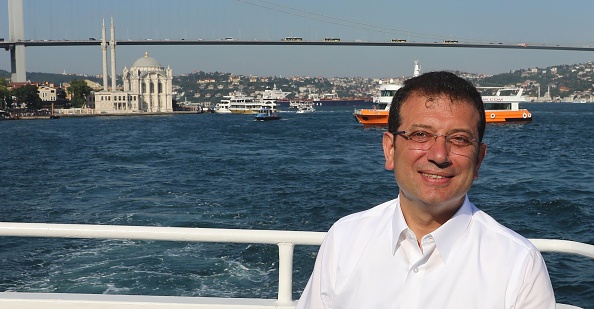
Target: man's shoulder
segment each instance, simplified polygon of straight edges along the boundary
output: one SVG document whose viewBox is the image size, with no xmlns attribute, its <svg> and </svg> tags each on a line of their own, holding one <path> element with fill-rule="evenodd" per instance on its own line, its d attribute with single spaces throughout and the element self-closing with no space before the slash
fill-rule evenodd
<svg viewBox="0 0 594 309">
<path fill-rule="evenodd" d="M 365 225 L 369 224 L 372 225 L 377 224 L 381 221 L 388 219 L 391 220 L 391 218 L 397 205 L 397 199 L 393 199 L 366 210 L 351 214 L 343 217 L 334 223 L 334 227 L 347 227 L 355 225 Z"/>
<path fill-rule="evenodd" d="M 511 244 L 513 244 L 519 248 L 523 248 L 527 250 L 532 251 L 537 250 L 535 246 L 526 238 L 513 230 L 503 225 L 486 213 L 479 210 L 473 214 L 473 219 L 475 223 L 475 228 L 480 228 L 485 232 L 483 236 L 497 239 L 501 242 L 505 242 Z"/>
</svg>

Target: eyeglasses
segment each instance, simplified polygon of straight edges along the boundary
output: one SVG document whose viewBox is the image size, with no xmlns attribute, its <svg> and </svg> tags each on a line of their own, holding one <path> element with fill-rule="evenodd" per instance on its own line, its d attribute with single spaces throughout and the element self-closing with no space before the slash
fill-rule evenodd
<svg viewBox="0 0 594 309">
<path fill-rule="evenodd" d="M 406 140 L 414 142 L 414 144 L 411 149 L 428 151 L 435 143 L 438 137 L 444 137 L 446 141 L 446 145 L 449 145 L 449 151 L 456 154 L 465 155 L 469 154 L 474 149 L 467 147 L 480 142 L 467 133 L 463 132 L 458 132 L 445 135 L 435 134 L 420 130 L 411 132 L 399 131 L 394 133 L 394 136 L 398 135 L 406 139 Z"/>
</svg>

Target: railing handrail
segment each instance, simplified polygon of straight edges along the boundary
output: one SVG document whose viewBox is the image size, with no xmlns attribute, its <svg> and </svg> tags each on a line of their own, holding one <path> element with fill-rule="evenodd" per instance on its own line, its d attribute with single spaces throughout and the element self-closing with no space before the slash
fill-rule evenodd
<svg viewBox="0 0 594 309">
<path fill-rule="evenodd" d="M 149 226 L 105 225 L 73 224 L 27 223 L 0 222 L 0 236 L 37 237 L 76 238 L 117 239 L 148 240 L 206 242 L 249 243 L 269 244 L 290 243 L 297 245 L 320 245 L 326 233 L 322 232 L 275 230 L 258 230 L 236 229 L 167 227 Z"/>
<path fill-rule="evenodd" d="M 66 238 L 118 239 L 173 241 L 238 243 L 274 244 L 279 247 L 279 280 L 277 304 L 283 306 L 292 305 L 292 278 L 293 250 L 295 245 L 320 245 L 325 237 L 325 232 L 273 230 L 259 230 L 169 227 L 108 225 L 30 223 L 0 222 L 0 236 Z M 542 252 L 560 252 L 580 255 L 594 259 L 594 245 L 567 240 L 549 239 L 529 239 Z"/>
<path fill-rule="evenodd" d="M 0 236 L 66 238 L 120 239 L 174 241 L 205 242 L 274 244 L 279 247 L 279 281 L 277 299 L 277 305 L 288 305 L 292 303 L 292 289 L 293 257 L 294 245 L 320 245 L 325 235 L 324 232 L 267 230 L 226 229 L 140 226 L 106 225 L 65 224 L 0 222 Z"/>
<path fill-rule="evenodd" d="M 568 253 L 582 256 L 587 257 L 594 259 L 594 245 L 573 241 L 568 240 L 550 239 L 528 239 L 542 252 L 551 252 Z"/>
</svg>

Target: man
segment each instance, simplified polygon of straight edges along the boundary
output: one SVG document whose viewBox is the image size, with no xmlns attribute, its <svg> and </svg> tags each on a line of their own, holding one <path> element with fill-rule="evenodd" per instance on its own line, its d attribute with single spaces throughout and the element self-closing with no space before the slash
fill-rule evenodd
<svg viewBox="0 0 594 309">
<path fill-rule="evenodd" d="M 430 72 L 406 81 L 396 94 L 391 105 L 387 132 L 382 135 L 386 169 L 393 170 L 399 190 L 398 198 L 365 211 L 344 217 L 331 227 L 319 251 L 312 275 L 296 308 L 517 308 L 555 308 L 555 300 L 545 263 L 536 248 L 526 239 L 501 225 L 489 216 L 475 207 L 468 199 L 467 194 L 486 154 L 486 144 L 482 143 L 485 127 L 485 114 L 481 96 L 471 83 L 448 72 Z"/>
</svg>

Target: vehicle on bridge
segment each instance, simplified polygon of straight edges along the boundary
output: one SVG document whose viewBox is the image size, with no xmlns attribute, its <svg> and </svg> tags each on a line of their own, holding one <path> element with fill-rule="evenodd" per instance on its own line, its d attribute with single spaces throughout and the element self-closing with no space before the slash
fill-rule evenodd
<svg viewBox="0 0 594 309">
<path fill-rule="evenodd" d="M 443 43 L 450 44 L 455 44 L 459 42 L 456 40 L 444 40 Z"/>
<path fill-rule="evenodd" d="M 404 43 L 408 41 L 404 39 L 403 39 L 391 39 L 390 42 L 397 43 Z"/>
<path fill-rule="evenodd" d="M 342 40 L 339 38 L 324 38 L 324 41 L 327 42 L 339 42 Z"/>
<path fill-rule="evenodd" d="M 304 40 L 300 37 L 286 37 L 281 40 L 285 41 L 300 41 Z"/>
</svg>

